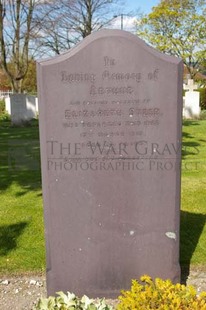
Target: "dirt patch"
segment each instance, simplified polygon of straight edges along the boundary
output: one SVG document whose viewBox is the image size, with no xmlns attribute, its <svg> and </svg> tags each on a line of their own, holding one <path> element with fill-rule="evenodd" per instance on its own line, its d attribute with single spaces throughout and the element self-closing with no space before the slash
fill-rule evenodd
<svg viewBox="0 0 206 310">
<path fill-rule="evenodd" d="M 42 297 L 46 297 L 46 281 L 44 275 L 37 275 L 35 276 L 19 276 L 11 277 L 7 276 L 1 277 L 0 282 L 0 308 L 6 310 L 19 310 L 28 309 L 26 310 L 32 309 L 38 300 Z"/>
<path fill-rule="evenodd" d="M 6 310 L 31 310 L 37 302 L 41 297 L 46 297 L 46 284 L 45 275 L 38 275 L 34 275 L 8 276 L 0 276 L 0 308 Z M 194 268 L 189 271 L 189 275 L 186 280 L 187 285 L 192 285 L 196 288 L 198 292 L 206 291 L 206 268 Z M 109 300 L 109 304 L 115 304 L 116 301 Z"/>
</svg>

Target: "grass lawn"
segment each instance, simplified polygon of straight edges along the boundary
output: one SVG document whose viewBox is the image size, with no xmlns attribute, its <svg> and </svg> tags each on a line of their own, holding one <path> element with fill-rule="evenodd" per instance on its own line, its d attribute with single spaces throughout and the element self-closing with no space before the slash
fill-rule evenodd
<svg viewBox="0 0 206 310">
<path fill-rule="evenodd" d="M 38 128 L 37 124 L 32 127 L 20 128 L 4 127 L 5 123 L 0 123 L 0 273 L 8 273 L 40 271 L 45 269 L 45 253 L 44 238 L 43 215 L 42 197 L 41 188 L 41 179 L 39 161 L 39 143 Z"/>
<path fill-rule="evenodd" d="M 10 127 L 8 123 L 0 121 L 0 274 L 11 273 L 38 272 L 45 269 L 45 253 L 42 200 L 41 187 L 41 179 L 39 161 L 39 147 L 38 124 L 34 122 L 31 127 L 17 128 Z M 206 121 L 185 121 L 183 128 L 183 151 L 182 174 L 181 241 L 181 265 L 206 265 L 206 229 L 205 225 L 206 213 L 206 191 Z"/>
<path fill-rule="evenodd" d="M 199 265 L 206 265 L 206 224 L 205 226 L 206 218 L 206 121 L 188 121 L 183 122 L 183 131 L 182 174 L 182 179 L 181 218 L 181 246 L 180 250 L 181 258 L 181 264 L 184 265 L 192 264 Z"/>
</svg>

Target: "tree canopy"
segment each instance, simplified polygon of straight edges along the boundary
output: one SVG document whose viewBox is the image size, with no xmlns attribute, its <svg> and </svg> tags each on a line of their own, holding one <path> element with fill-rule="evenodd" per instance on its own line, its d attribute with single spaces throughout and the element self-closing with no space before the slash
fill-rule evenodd
<svg viewBox="0 0 206 310">
<path fill-rule="evenodd" d="M 41 30 L 38 41 L 40 48 L 44 50 L 59 54 L 68 49 L 82 39 L 89 35 L 92 31 L 96 31 L 104 27 L 114 16 L 116 12 L 117 15 L 118 7 L 122 5 L 120 0 L 54 0 L 49 2 L 50 11 L 46 16 L 44 13 L 45 9 L 42 12 L 44 16 L 44 21 L 42 24 Z M 42 14 L 39 14 L 39 24 L 41 24 Z"/>
<path fill-rule="evenodd" d="M 152 12 L 142 17 L 137 23 L 137 34 L 154 47 L 162 52 L 182 58 L 184 63 L 187 67 L 189 74 L 193 78 L 199 69 L 201 64 L 206 57 L 206 5 L 205 0 L 161 0 L 159 4 L 152 8 Z"/>
<path fill-rule="evenodd" d="M 28 69 L 29 59 L 29 45 L 32 29 L 32 21 L 35 4 L 35 0 L 15 0 L 17 1 L 9 0 L 0 0 L 0 55 L 1 67 L 6 74 L 12 86 L 12 89 L 16 92 L 21 92 L 22 81 L 26 75 Z"/>
<path fill-rule="evenodd" d="M 103 27 L 111 18 L 114 7 L 118 8 L 118 5 L 122 2 L 119 0 L 14 0 L 0 0 L 0 65 L 10 82 L 13 91 L 19 93 L 24 90 L 23 83 L 29 70 L 29 66 L 32 62 L 34 55 L 38 50 L 38 57 L 44 53 L 48 53 L 59 54 L 68 49 L 78 41 L 90 34 L 93 30 L 97 30 Z"/>
</svg>

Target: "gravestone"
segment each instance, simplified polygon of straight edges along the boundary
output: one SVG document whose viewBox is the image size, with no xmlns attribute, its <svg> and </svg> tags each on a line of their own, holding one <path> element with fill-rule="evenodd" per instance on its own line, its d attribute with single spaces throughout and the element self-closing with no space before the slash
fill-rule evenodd
<svg viewBox="0 0 206 310">
<path fill-rule="evenodd" d="M 74 292 L 80 296 L 86 294 L 92 297 L 116 297 L 122 289 L 129 289 L 131 280 L 145 274 L 155 277 L 168 278 L 175 282 L 180 281 L 179 252 L 180 178 L 182 89 L 182 63 L 180 59 L 161 54 L 130 33 L 116 30 L 101 30 L 84 39 L 81 43 L 67 53 L 52 59 L 37 62 L 40 118 L 41 154 L 47 257 L 47 287 L 49 295 L 61 290 Z"/>
<path fill-rule="evenodd" d="M 6 98 L 6 110 L 11 116 L 11 120 L 13 124 L 21 124 L 22 122 L 29 121 L 34 118 L 35 118 L 37 114 L 36 111 L 36 97 L 34 96 L 23 94 L 13 94 Z"/>
<path fill-rule="evenodd" d="M 194 91 L 197 89 L 197 85 L 195 83 L 194 85 L 194 80 L 190 79 L 188 81 L 188 85 L 185 85 L 184 83 L 184 88 L 186 91 L 184 101 L 183 112 L 183 116 L 188 119 L 194 118 L 195 117 L 199 117 L 200 113 L 200 94 L 198 91 Z"/>
<path fill-rule="evenodd" d="M 35 97 L 35 105 L 36 113 L 38 116 L 39 111 L 38 104 L 38 97 Z"/>
<path fill-rule="evenodd" d="M 5 109 L 8 114 L 11 115 L 11 106 L 10 97 L 5 97 L 4 101 L 5 99 Z"/>
</svg>

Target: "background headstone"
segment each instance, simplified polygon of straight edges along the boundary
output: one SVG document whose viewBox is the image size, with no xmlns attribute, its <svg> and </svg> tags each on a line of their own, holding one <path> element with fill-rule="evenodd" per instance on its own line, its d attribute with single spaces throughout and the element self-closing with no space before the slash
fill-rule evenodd
<svg viewBox="0 0 206 310">
<path fill-rule="evenodd" d="M 6 110 L 11 116 L 11 120 L 13 124 L 20 124 L 23 122 L 28 121 L 36 117 L 37 115 L 36 101 L 36 97 L 34 96 L 23 94 L 13 94 L 6 98 L 5 97 Z"/>
<path fill-rule="evenodd" d="M 199 117 L 201 109 L 200 108 L 200 93 L 197 91 L 194 90 L 197 89 L 197 84 L 194 84 L 194 80 L 190 79 L 188 81 L 188 85 L 185 85 L 184 83 L 184 88 L 186 91 L 184 99 L 183 114 L 183 118 L 184 116 L 187 120 L 188 119 Z"/>
<path fill-rule="evenodd" d="M 179 253 L 180 176 L 182 101 L 182 63 L 180 59 L 160 54 L 135 36 L 127 32 L 115 30 L 103 30 L 93 34 L 67 53 L 54 59 L 38 62 L 38 84 L 40 116 L 41 156 L 46 233 L 47 261 L 47 287 L 49 295 L 61 290 L 74 292 L 79 295 L 114 297 L 118 296 L 121 289 L 129 289 L 131 280 L 145 274 L 155 277 L 168 278 L 176 282 L 180 280 Z"/>
<path fill-rule="evenodd" d="M 9 97 L 5 97 L 4 101 L 5 99 L 5 109 L 8 114 L 11 115 L 11 106 L 10 97 L 8 96 Z"/>
<path fill-rule="evenodd" d="M 23 121 L 27 120 L 27 111 L 26 102 L 26 98 L 24 94 L 14 94 L 10 96 L 11 114 L 11 120 L 13 124 L 19 124 Z"/>
</svg>

